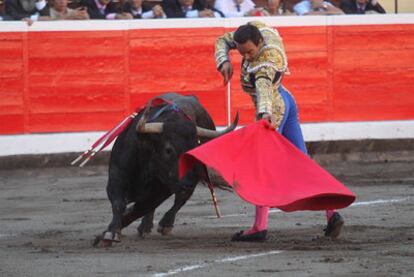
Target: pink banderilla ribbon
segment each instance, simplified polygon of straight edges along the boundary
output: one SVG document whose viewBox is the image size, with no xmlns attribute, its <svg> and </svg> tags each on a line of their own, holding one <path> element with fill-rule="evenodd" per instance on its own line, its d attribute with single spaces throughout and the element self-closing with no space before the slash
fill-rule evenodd
<svg viewBox="0 0 414 277">
<path fill-rule="evenodd" d="M 131 114 L 115 127 L 109 131 L 100 138 L 86 151 L 80 155 L 74 160 L 71 163 L 71 165 L 74 165 L 81 160 L 84 159 L 79 165 L 79 167 L 82 167 L 98 153 L 102 150 L 114 140 L 121 132 L 127 128 L 132 121 L 138 114 L 138 112 L 144 109 L 149 113 L 149 108 L 161 105 L 166 103 L 168 104 L 172 104 L 172 102 L 158 97 L 147 102 L 147 104 Z"/>
<path fill-rule="evenodd" d="M 126 127 L 128 127 L 132 120 L 136 117 L 138 113 L 134 112 L 127 117 L 123 120 L 115 127 L 109 131 L 100 138 L 86 151 L 80 155 L 74 160 L 71 163 L 71 165 L 74 165 L 81 160 L 84 159 L 79 165 L 79 167 L 82 167 L 99 152 L 112 142 Z"/>
</svg>

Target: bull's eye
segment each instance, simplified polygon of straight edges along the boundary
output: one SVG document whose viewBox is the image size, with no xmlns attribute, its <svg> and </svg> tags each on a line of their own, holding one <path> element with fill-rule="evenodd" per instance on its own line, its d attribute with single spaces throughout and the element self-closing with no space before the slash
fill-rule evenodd
<svg viewBox="0 0 414 277">
<path fill-rule="evenodd" d="M 165 148 L 165 153 L 167 156 L 171 156 L 174 152 L 174 150 L 172 146 L 171 145 L 167 145 Z"/>
</svg>

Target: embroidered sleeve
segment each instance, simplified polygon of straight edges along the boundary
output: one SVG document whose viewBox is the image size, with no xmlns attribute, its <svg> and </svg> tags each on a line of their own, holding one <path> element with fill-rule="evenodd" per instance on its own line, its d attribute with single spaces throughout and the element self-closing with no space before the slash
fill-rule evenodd
<svg viewBox="0 0 414 277">
<path fill-rule="evenodd" d="M 258 65 L 259 68 L 262 65 L 268 66 L 272 66 L 278 71 L 282 72 L 286 72 L 288 67 L 287 57 L 286 56 L 285 52 L 280 46 L 273 44 L 269 45 L 267 45 L 262 48 L 260 56 L 260 61 L 261 61 Z"/>
<path fill-rule="evenodd" d="M 256 71 L 255 76 L 255 82 L 257 98 L 257 114 L 263 113 L 267 113 L 272 114 L 272 103 L 273 85 L 272 80 L 277 72 L 274 67 L 267 66 L 263 66 Z"/>
<path fill-rule="evenodd" d="M 233 32 L 230 32 L 226 33 L 217 39 L 215 46 L 215 53 L 216 65 L 218 69 L 225 61 L 229 61 L 229 53 L 230 49 L 235 49 L 236 45 L 233 39 Z"/>
</svg>

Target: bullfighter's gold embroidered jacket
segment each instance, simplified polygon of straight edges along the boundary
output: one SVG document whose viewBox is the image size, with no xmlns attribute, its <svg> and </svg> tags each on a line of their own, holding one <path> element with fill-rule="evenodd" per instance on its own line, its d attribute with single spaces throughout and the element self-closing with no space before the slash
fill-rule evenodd
<svg viewBox="0 0 414 277">
<path fill-rule="evenodd" d="M 277 30 L 270 27 L 261 22 L 254 21 L 247 23 L 257 27 L 261 33 L 264 39 L 264 43 L 257 56 L 253 62 L 249 62 L 243 58 L 241 68 L 241 83 L 243 90 L 250 95 L 255 105 L 257 114 L 266 113 L 275 115 L 279 127 L 285 112 L 285 106 L 281 95 L 278 90 L 283 76 L 288 70 L 288 63 L 282 39 Z M 217 39 L 215 47 L 215 55 L 217 68 L 220 68 L 225 61 L 229 61 L 229 51 L 236 48 L 236 44 L 233 38 L 234 32 L 228 32 Z"/>
</svg>

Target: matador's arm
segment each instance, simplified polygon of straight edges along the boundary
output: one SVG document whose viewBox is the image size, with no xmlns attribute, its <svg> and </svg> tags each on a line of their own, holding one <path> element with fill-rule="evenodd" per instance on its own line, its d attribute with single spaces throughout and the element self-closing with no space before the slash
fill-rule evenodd
<svg viewBox="0 0 414 277">
<path fill-rule="evenodd" d="M 265 113 L 272 114 L 272 103 L 273 85 L 272 81 L 276 73 L 273 67 L 262 67 L 254 74 L 255 78 L 255 87 L 257 99 L 257 114 L 261 114 Z"/>
<path fill-rule="evenodd" d="M 229 55 L 229 51 L 232 49 L 236 49 L 236 44 L 233 38 L 233 36 L 234 32 L 227 32 L 216 40 L 215 49 L 215 54 L 216 64 L 217 68 L 220 68 L 223 63 L 227 61 L 230 61 Z"/>
<path fill-rule="evenodd" d="M 276 130 L 280 126 L 285 112 L 284 105 L 280 105 L 278 102 L 282 101 L 281 96 L 277 90 L 277 86 L 273 83 L 278 81 L 278 74 L 277 70 L 273 67 L 269 66 L 264 66 L 259 69 L 255 74 L 255 89 L 257 98 L 257 118 L 260 119 L 265 114 L 272 116 L 272 120 L 271 124 Z"/>
</svg>

